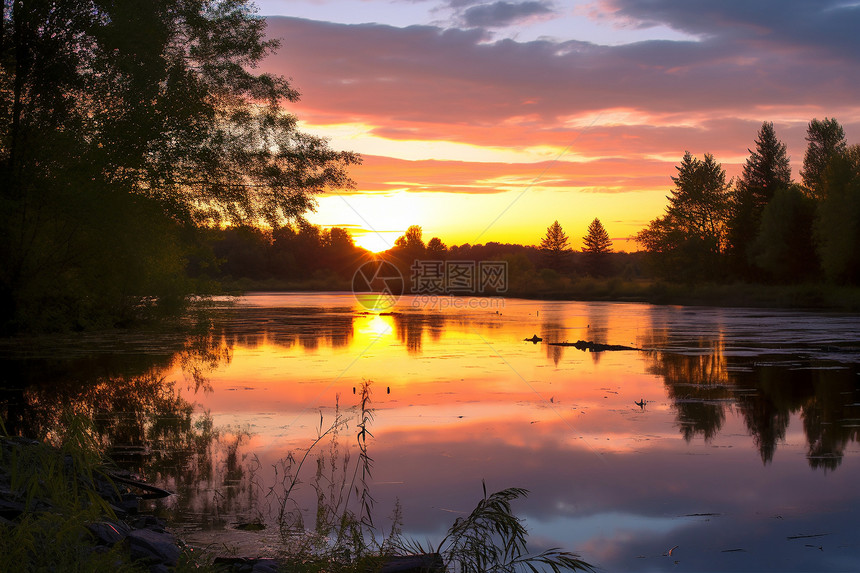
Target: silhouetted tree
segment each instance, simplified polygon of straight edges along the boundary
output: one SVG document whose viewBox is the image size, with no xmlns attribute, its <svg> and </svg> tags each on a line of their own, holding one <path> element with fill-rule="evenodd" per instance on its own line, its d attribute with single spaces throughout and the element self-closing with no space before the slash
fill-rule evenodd
<svg viewBox="0 0 860 573">
<path fill-rule="evenodd" d="M 418 251 L 425 249 L 425 245 L 423 239 L 423 231 L 420 225 L 413 225 L 408 228 L 403 236 L 404 240 L 404 246 L 408 249 Z"/>
<path fill-rule="evenodd" d="M 725 172 L 710 154 L 705 154 L 704 160 L 699 160 L 686 151 L 680 165 L 676 167 L 678 175 L 672 178 L 676 186 L 671 192 L 665 215 L 651 222 L 648 227 L 637 235 L 637 239 L 647 251 L 656 257 L 658 269 L 667 275 L 688 280 L 718 276 L 721 256 L 725 246 L 725 226 L 728 198 L 728 186 L 725 180 Z"/>
<path fill-rule="evenodd" d="M 819 266 L 813 239 L 813 223 L 815 219 L 816 205 L 814 200 L 806 195 L 797 184 L 790 187 L 778 189 L 773 197 L 763 211 L 758 234 L 749 251 L 753 263 L 773 278 L 783 282 L 802 280 L 816 275 Z"/>
<path fill-rule="evenodd" d="M 426 254 L 428 258 L 436 260 L 443 260 L 447 257 L 448 249 L 446 245 L 437 237 L 433 237 L 428 241 L 426 249 Z"/>
<path fill-rule="evenodd" d="M 854 145 L 833 157 L 824 173 L 819 187 L 823 198 L 819 205 L 818 217 L 815 226 L 815 233 L 822 267 L 828 279 L 839 282 L 860 283 L 860 146 Z"/>
<path fill-rule="evenodd" d="M 545 265 L 549 268 L 559 272 L 565 269 L 571 250 L 569 246 L 569 238 L 564 232 L 557 219 L 553 224 L 548 227 L 545 235 L 540 244 L 540 249 L 544 257 Z"/>
<path fill-rule="evenodd" d="M 791 170 L 785 144 L 777 139 L 771 122 L 764 122 L 758 134 L 755 150 L 747 150 L 751 153 L 744 166 L 742 177 L 731 194 L 730 213 L 728 224 L 728 245 L 727 250 L 733 260 L 735 271 L 744 274 L 749 272 L 749 250 L 759 230 L 763 210 L 778 189 L 786 189 L 791 183 Z"/>
<path fill-rule="evenodd" d="M 821 184 L 826 168 L 833 157 L 844 152 L 847 145 L 843 128 L 835 118 L 826 118 L 823 120 L 813 119 L 808 125 L 806 140 L 808 144 L 804 159 L 801 175 L 803 183 L 813 197 L 823 199 Z"/>
<path fill-rule="evenodd" d="M 265 37 L 265 24 L 248 1 L 178 3 L 162 0 L 143 3 L 37 0 L 4 2 L 0 35 L 0 170 L 0 328 L 25 327 L 41 320 L 81 327 L 100 313 L 105 321 L 117 322 L 124 309 L 134 312 L 154 296 L 160 303 L 184 295 L 182 237 L 195 225 L 223 222 L 284 224 L 314 206 L 314 195 L 328 188 L 351 186 L 345 168 L 359 161 L 358 155 L 333 151 L 323 139 L 297 131 L 297 118 L 285 112 L 283 102 L 296 102 L 298 94 L 283 77 L 256 73 L 254 67 L 278 45 Z"/>
<path fill-rule="evenodd" d="M 595 218 L 589 225 L 587 233 L 583 238 L 583 245 L 582 252 L 586 254 L 586 263 L 589 270 L 592 274 L 599 275 L 606 273 L 607 259 L 607 254 L 612 252 L 612 242 L 608 233 L 598 218 Z"/>
</svg>

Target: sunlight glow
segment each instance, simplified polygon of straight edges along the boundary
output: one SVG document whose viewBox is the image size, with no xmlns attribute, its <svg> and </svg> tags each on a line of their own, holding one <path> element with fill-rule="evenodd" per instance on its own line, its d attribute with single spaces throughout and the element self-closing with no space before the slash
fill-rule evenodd
<svg viewBox="0 0 860 573">
<path fill-rule="evenodd" d="M 352 233 L 355 244 L 373 253 L 379 253 L 388 250 L 393 246 L 396 239 L 404 233 L 401 231 L 381 231 L 377 232 L 370 230 L 360 229 L 353 229 Z"/>
</svg>

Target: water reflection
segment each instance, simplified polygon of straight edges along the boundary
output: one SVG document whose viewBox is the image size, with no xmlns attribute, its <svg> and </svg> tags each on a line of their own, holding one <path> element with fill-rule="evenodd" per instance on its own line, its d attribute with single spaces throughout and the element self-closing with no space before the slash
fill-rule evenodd
<svg viewBox="0 0 860 573">
<path fill-rule="evenodd" d="M 764 464 L 772 462 L 779 444 L 784 442 L 792 416 L 800 415 L 808 447 L 806 456 L 811 467 L 832 470 L 840 466 L 847 444 L 858 441 L 857 369 L 846 366 L 824 365 L 808 360 L 766 362 L 726 357 L 718 340 L 700 354 L 688 355 L 663 352 L 647 353 L 648 371 L 662 377 L 676 413 L 676 422 L 684 439 L 688 442 L 698 436 L 709 442 L 720 432 L 729 411 L 738 410 Z"/>
<path fill-rule="evenodd" d="M 792 527 L 831 530 L 832 506 L 858 508 L 856 462 L 860 423 L 860 373 L 851 344 L 858 325 L 855 318 L 592 303 L 509 301 L 502 314 L 489 310 L 420 310 L 406 302 L 389 315 L 370 314 L 340 295 L 277 296 L 272 294 L 218 307 L 187 330 L 127 336 L 121 334 L 0 348 L 4 355 L 2 415 L 11 431 L 41 436 L 55 427 L 68 406 L 91 417 L 105 445 L 148 478 L 178 493 L 159 509 L 192 533 L 208 529 L 231 530 L 236 522 L 267 518 L 265 490 L 278 480 L 273 468 L 290 452 L 307 446 L 322 413 L 329 419 L 339 394 L 347 410 L 362 379 L 374 380 L 376 416 L 370 448 L 376 462 L 374 492 L 385 515 L 399 498 L 410 530 L 428 536 L 450 526 L 451 512 L 471 509 L 483 478 L 492 487 L 522 486 L 534 491 L 525 510 L 548 544 L 570 547 L 614 570 L 664 569 L 671 564 L 636 561 L 638 555 L 658 555 L 682 539 L 715 559 L 687 569 L 734 568 L 721 553 L 746 536 L 777 547 L 782 527 L 768 521 L 772 515 L 792 516 Z M 594 352 L 522 341 L 536 333 L 547 342 L 586 340 L 639 347 L 644 351 Z M 784 563 L 787 570 L 810 564 L 793 551 L 773 550 L 754 563 Z M 720 536 L 704 537 L 693 514 L 721 514 L 708 519 Z M 860 548 L 846 544 L 841 557 L 860 565 Z"/>
</svg>

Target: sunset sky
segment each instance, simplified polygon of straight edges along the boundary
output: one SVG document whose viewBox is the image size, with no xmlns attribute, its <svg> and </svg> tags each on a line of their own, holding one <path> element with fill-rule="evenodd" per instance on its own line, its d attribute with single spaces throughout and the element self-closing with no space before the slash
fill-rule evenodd
<svg viewBox="0 0 860 573">
<path fill-rule="evenodd" d="M 560 222 L 577 249 L 591 219 L 599 217 L 620 250 L 635 250 L 635 243 L 625 241 L 663 211 L 676 166 L 686 149 L 697 156 L 711 152 L 731 176 L 738 174 L 763 120 L 774 122 L 777 136 L 787 144 L 795 179 L 802 165 L 807 123 L 813 118 L 835 117 L 844 127 L 850 144 L 860 131 L 860 2 L 822 0 L 743 1 L 597 0 L 579 2 L 436 0 L 259 0 L 260 14 L 267 16 L 269 34 L 282 40 L 281 50 L 260 68 L 290 77 L 303 99 L 290 109 L 302 120 L 304 130 L 329 138 L 334 148 L 362 153 L 364 164 L 351 170 L 357 189 L 320 197 L 314 224 L 349 227 L 359 244 L 375 250 L 386 248 L 412 223 L 423 226 L 425 240 L 438 235 L 447 245 L 493 241 L 536 244 L 554 219 Z"/>
</svg>

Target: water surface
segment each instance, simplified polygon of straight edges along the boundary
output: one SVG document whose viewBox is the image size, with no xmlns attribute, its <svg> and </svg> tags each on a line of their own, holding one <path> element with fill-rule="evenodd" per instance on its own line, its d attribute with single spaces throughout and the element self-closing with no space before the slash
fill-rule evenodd
<svg viewBox="0 0 860 573">
<path fill-rule="evenodd" d="M 407 535 L 436 542 L 455 518 L 470 511 L 482 494 L 482 480 L 490 491 L 517 485 L 531 491 L 515 508 L 527 521 L 534 546 L 559 546 L 579 553 L 588 561 L 610 571 L 860 570 L 860 489 L 860 366 L 860 319 L 855 315 L 601 303 L 474 299 L 403 299 L 386 315 L 368 311 L 349 294 L 260 294 L 217 304 L 206 317 L 170 332 L 110 333 L 4 346 L 8 380 L 27 389 L 7 411 L 12 425 L 47 426 L 57 419 L 60 404 L 85 404 L 102 423 L 106 441 L 150 478 L 178 492 L 160 507 L 193 542 L 237 545 L 243 551 L 266 552 L 275 546 L 273 488 L 283 480 L 283 462 L 290 452 L 300 452 L 335 418 L 335 406 L 352 424 L 340 431 L 339 452 L 355 451 L 356 412 L 362 381 L 369 381 L 373 416 L 367 450 L 374 463 L 368 487 L 375 500 L 375 522 L 384 528 L 398 499 Z M 581 340 L 630 346 L 638 350 L 592 353 L 546 343 Z M 236 526 L 256 519 L 271 525 L 265 532 L 238 532 Z M 309 475 L 297 503 L 312 508 Z M 537 333 L 542 343 L 523 341 Z"/>
</svg>

